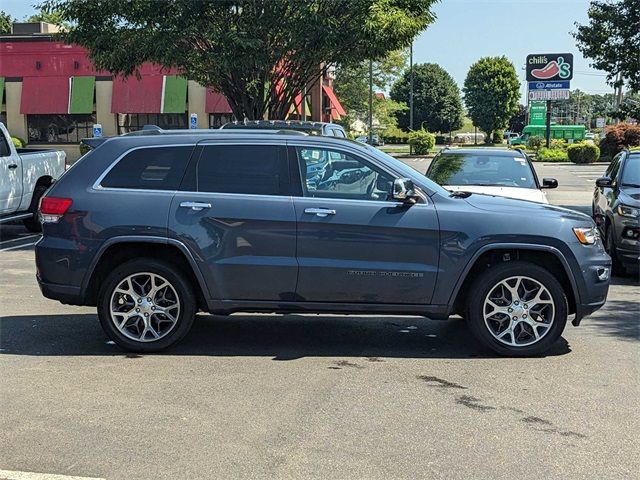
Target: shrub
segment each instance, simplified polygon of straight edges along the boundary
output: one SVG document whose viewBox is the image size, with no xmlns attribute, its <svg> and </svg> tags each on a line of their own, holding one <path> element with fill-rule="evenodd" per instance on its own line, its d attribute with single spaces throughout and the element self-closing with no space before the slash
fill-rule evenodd
<svg viewBox="0 0 640 480">
<path fill-rule="evenodd" d="M 527 142 L 527 147 L 530 149 L 537 151 L 541 148 L 544 143 L 544 139 L 542 137 L 536 136 L 530 136 Z"/>
<path fill-rule="evenodd" d="M 625 148 L 640 146 L 640 125 L 621 124 L 605 128 L 605 134 L 600 143 L 600 150 L 603 156 L 613 157 L 614 156 Z"/>
<path fill-rule="evenodd" d="M 493 132 L 492 139 L 492 143 L 497 144 L 501 144 L 503 143 L 504 131 L 502 130 L 497 130 Z"/>
<path fill-rule="evenodd" d="M 524 145 L 514 145 L 516 146 L 511 146 L 512 149 L 521 151 L 525 152 L 527 147 Z"/>
<path fill-rule="evenodd" d="M 409 133 L 409 144 L 413 146 L 415 153 L 419 155 L 424 155 L 428 154 L 431 149 L 435 146 L 435 136 L 427 131 L 423 129 L 415 131 Z"/>
<path fill-rule="evenodd" d="M 568 156 L 567 152 L 562 149 L 541 147 L 536 156 L 536 161 L 555 162 L 565 162 L 568 160 Z"/>
<path fill-rule="evenodd" d="M 567 149 L 568 159 L 574 163 L 592 163 L 597 161 L 600 156 L 600 149 L 595 144 L 584 142 L 571 144 Z"/>
<path fill-rule="evenodd" d="M 550 148 L 553 149 L 560 149 L 564 150 L 568 147 L 568 143 L 565 140 L 561 139 L 552 139 L 550 143 Z"/>
<path fill-rule="evenodd" d="M 16 149 L 17 148 L 24 148 L 27 144 L 22 138 L 14 136 L 12 136 L 11 139 Z"/>
</svg>

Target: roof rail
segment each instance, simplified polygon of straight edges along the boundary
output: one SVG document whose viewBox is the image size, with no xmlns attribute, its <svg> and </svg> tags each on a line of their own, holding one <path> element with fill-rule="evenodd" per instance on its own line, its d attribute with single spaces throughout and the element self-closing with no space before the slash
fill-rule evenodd
<svg viewBox="0 0 640 480">
<path fill-rule="evenodd" d="M 307 136 L 308 134 L 302 131 L 291 129 L 287 129 L 285 124 L 281 129 L 275 129 L 269 130 L 257 128 L 250 128 L 233 130 L 231 129 L 174 129 L 166 130 L 154 125 L 144 125 L 141 130 L 124 133 L 120 136 L 162 135 L 224 135 L 229 134 L 236 135 L 256 133 L 263 135 L 276 134 L 299 135 Z"/>
</svg>

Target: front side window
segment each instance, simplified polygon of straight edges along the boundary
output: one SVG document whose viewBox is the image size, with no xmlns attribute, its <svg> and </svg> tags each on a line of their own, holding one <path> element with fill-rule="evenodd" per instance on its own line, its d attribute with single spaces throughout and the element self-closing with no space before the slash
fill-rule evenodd
<svg viewBox="0 0 640 480">
<path fill-rule="evenodd" d="M 461 186 L 466 185 L 535 188 L 536 186 L 532 170 L 527 161 L 521 157 L 496 156 L 488 154 L 475 155 L 447 153 L 436 158 L 428 171 L 427 177 L 439 184 L 444 186 L 449 185 Z"/>
<path fill-rule="evenodd" d="M 66 144 L 70 143 L 77 144 L 84 138 L 92 137 L 93 124 L 96 123 L 96 114 L 91 114 L 27 114 L 28 143 L 47 143 Z"/>
<path fill-rule="evenodd" d="M 620 182 L 621 186 L 626 186 L 636 188 L 640 187 L 640 156 L 632 155 L 628 157 L 623 168 Z"/>
<path fill-rule="evenodd" d="M 197 165 L 196 172 L 196 179 L 197 191 L 206 192 L 263 195 L 290 195 L 289 172 L 287 166 L 286 151 L 284 147 L 275 145 L 211 145 L 204 148 Z"/>
<path fill-rule="evenodd" d="M 119 188 L 165 190 L 177 190 L 183 176 L 193 148 L 189 146 L 174 146 L 170 147 L 142 148 L 134 150 L 125 155 L 109 172 L 101 182 L 101 186 L 107 188 Z"/>
<path fill-rule="evenodd" d="M 296 149 L 302 180 L 304 195 L 309 197 L 383 201 L 389 200 L 392 190 L 394 177 L 366 161 L 346 153 L 331 150 L 305 147 L 297 147 Z"/>
<path fill-rule="evenodd" d="M 118 114 L 118 134 L 123 134 L 140 130 L 146 125 L 154 125 L 164 129 L 185 129 L 189 127 L 189 121 L 188 114 L 166 113 L 156 113 L 152 114 L 142 113 L 139 114 L 131 113 L 125 114 Z"/>
</svg>

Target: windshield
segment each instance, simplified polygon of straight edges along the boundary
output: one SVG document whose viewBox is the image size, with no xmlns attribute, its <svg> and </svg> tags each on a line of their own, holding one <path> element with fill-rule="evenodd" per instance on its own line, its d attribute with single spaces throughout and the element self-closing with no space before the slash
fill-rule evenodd
<svg viewBox="0 0 640 480">
<path fill-rule="evenodd" d="M 484 186 L 519 187 L 524 188 L 536 188 L 533 172 L 526 159 L 521 157 L 486 154 L 448 153 L 435 158 L 426 175 L 442 186 L 452 185 L 461 186 L 465 185 Z"/>
<path fill-rule="evenodd" d="M 622 173 L 621 184 L 623 186 L 640 186 L 640 156 L 637 155 L 629 156 L 629 157 Z"/>
</svg>

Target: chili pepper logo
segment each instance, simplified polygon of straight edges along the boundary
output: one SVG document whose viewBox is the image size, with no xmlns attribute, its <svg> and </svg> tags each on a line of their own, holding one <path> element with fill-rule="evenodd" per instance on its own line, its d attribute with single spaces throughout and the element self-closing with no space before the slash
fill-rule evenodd
<svg viewBox="0 0 640 480">
<path fill-rule="evenodd" d="M 565 62 L 563 57 L 558 57 L 557 60 L 550 61 L 542 69 L 533 69 L 530 74 L 537 79 L 546 80 L 553 78 L 557 76 L 562 79 L 569 78 L 571 67 L 569 63 Z"/>
</svg>

